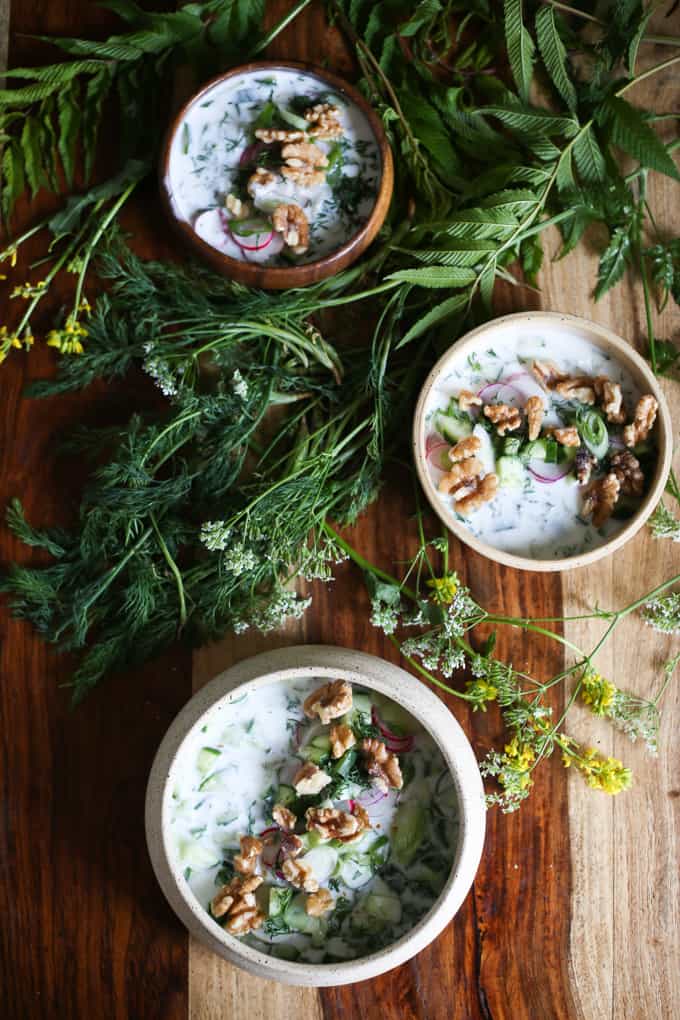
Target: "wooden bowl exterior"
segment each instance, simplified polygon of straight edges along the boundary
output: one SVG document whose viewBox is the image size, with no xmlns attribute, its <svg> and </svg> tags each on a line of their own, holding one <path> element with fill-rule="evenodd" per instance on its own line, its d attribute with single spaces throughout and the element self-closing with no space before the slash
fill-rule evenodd
<svg viewBox="0 0 680 1020">
<path fill-rule="evenodd" d="M 280 290 L 310 285 L 340 272 L 356 260 L 374 240 L 386 217 L 392 197 L 394 181 L 394 170 L 392 153 L 380 120 L 371 106 L 356 88 L 334 73 L 307 63 L 288 61 L 256 62 L 241 65 L 210 80 L 182 106 L 166 133 L 159 164 L 159 183 L 163 208 L 173 228 L 191 249 L 217 272 L 238 282 L 255 288 Z M 177 217 L 173 208 L 168 184 L 170 151 L 173 138 L 183 122 L 189 108 L 199 98 L 218 84 L 232 77 L 253 72 L 265 72 L 279 70 L 293 70 L 312 75 L 330 85 L 333 91 L 344 95 L 361 110 L 368 121 L 375 137 L 381 160 L 381 180 L 373 210 L 365 223 L 344 245 L 322 259 L 298 266 L 274 267 L 242 261 L 223 254 L 199 237 L 188 222 Z"/>
</svg>

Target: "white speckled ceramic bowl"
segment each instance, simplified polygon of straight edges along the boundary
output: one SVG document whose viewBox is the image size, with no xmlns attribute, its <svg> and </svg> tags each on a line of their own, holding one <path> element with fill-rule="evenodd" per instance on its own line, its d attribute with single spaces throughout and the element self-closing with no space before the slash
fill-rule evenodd
<svg viewBox="0 0 680 1020">
<path fill-rule="evenodd" d="M 173 721 L 158 750 L 148 781 L 146 804 L 146 831 L 148 848 L 156 876 L 169 903 L 190 932 L 218 954 L 251 973 L 290 984 L 317 986 L 339 985 L 372 978 L 405 962 L 434 940 L 459 909 L 475 877 L 483 846 L 486 812 L 483 787 L 475 756 L 464 732 L 441 700 L 411 675 L 384 660 L 345 648 L 309 645 L 274 650 L 238 663 L 211 681 L 192 698 Z M 171 852 L 168 822 L 173 774 L 183 741 L 206 712 L 220 702 L 226 714 L 231 703 L 247 692 L 285 680 L 305 676 L 344 679 L 387 695 L 411 714 L 432 735 L 452 773 L 460 809 L 459 835 L 451 872 L 442 893 L 430 911 L 402 938 L 373 955 L 335 964 L 298 963 L 273 957 L 245 945 L 215 924 L 195 898 Z"/>
<path fill-rule="evenodd" d="M 524 312 L 504 316 L 490 321 L 469 332 L 448 349 L 431 370 L 421 391 L 415 411 L 412 442 L 414 460 L 419 479 L 430 505 L 446 526 L 456 537 L 485 557 L 515 568 L 537 571 L 559 571 L 587 565 L 612 554 L 636 534 L 648 518 L 662 496 L 670 471 L 673 443 L 673 428 L 666 400 L 656 378 L 647 364 L 627 342 L 602 325 L 580 317 L 554 312 Z M 656 469 L 650 485 L 639 508 L 627 522 L 607 540 L 592 549 L 557 558 L 535 558 L 498 548 L 476 537 L 454 511 L 453 506 L 440 496 L 427 462 L 426 444 L 434 407 L 441 405 L 447 377 L 462 360 L 479 355 L 498 344 L 537 336 L 546 340 L 545 357 L 551 359 L 550 335 L 582 339 L 619 364 L 642 393 L 653 393 L 659 405 L 655 428 L 658 447 Z"/>
</svg>

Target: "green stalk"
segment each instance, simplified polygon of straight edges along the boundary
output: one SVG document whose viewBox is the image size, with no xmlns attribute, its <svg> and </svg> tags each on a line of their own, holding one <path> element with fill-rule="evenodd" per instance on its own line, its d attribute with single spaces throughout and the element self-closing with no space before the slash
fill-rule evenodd
<svg viewBox="0 0 680 1020">
<path fill-rule="evenodd" d="M 171 555 L 161 532 L 159 528 L 154 513 L 150 512 L 149 517 L 160 548 L 176 583 L 179 601 L 179 606 L 180 630 L 184 628 L 187 620 L 187 613 L 184 587 L 182 577 L 179 569 L 175 561 Z"/>
</svg>

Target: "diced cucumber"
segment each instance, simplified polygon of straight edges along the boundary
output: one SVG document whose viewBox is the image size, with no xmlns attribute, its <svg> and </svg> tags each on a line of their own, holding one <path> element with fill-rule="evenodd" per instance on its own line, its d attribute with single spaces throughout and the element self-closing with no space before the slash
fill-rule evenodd
<svg viewBox="0 0 680 1020">
<path fill-rule="evenodd" d="M 280 784 L 277 791 L 275 802 L 284 806 L 288 807 L 297 800 L 297 795 L 295 790 L 292 786 L 285 784 Z"/>
<path fill-rule="evenodd" d="M 270 917 L 278 916 L 284 913 L 291 899 L 291 892 L 290 888 L 286 887 L 271 886 L 269 890 L 268 913 Z"/>
<path fill-rule="evenodd" d="M 403 708 L 391 699 L 377 694 L 375 701 L 379 719 L 398 736 L 414 734 L 418 732 L 420 726 L 413 717 Z"/>
<path fill-rule="evenodd" d="M 414 799 L 404 803 L 398 808 L 391 826 L 392 848 L 393 855 L 401 865 L 406 866 L 412 861 L 425 835 L 428 811 L 424 804 Z"/>
<path fill-rule="evenodd" d="M 279 107 L 279 113 L 282 119 L 293 127 L 302 131 L 306 131 L 309 127 L 309 123 L 303 118 L 283 107 Z"/>
<path fill-rule="evenodd" d="M 306 760 L 314 763 L 318 765 L 327 759 L 329 755 L 329 749 L 323 749 L 312 744 L 310 744 L 300 749 L 298 753 Z"/>
<path fill-rule="evenodd" d="M 311 744 L 327 753 L 330 752 L 331 744 L 330 737 L 325 734 L 320 734 L 311 740 Z"/>
<path fill-rule="evenodd" d="M 528 442 L 522 451 L 522 459 L 525 464 L 532 460 L 537 460 L 546 461 L 547 443 L 546 439 L 539 438 L 535 440 Z"/>
<path fill-rule="evenodd" d="M 303 844 L 304 849 L 308 851 L 325 843 L 321 834 L 315 831 L 309 831 L 300 835 L 300 838 Z"/>
<path fill-rule="evenodd" d="M 502 452 L 504 456 L 518 456 L 522 445 L 522 440 L 518 437 L 508 436 L 503 439 Z"/>
<path fill-rule="evenodd" d="M 207 847 L 196 840 L 183 840 L 179 845 L 180 853 L 180 857 L 184 865 L 193 871 L 198 870 L 204 870 L 215 866 L 219 863 L 220 859 L 219 855 L 215 849 Z"/>
<path fill-rule="evenodd" d="M 373 875 L 371 868 L 359 862 L 356 857 L 350 857 L 345 859 L 340 870 L 340 878 L 345 885 L 352 889 L 356 889 L 360 888 L 370 881 Z"/>
<path fill-rule="evenodd" d="M 363 908 L 368 915 L 385 924 L 399 924 L 402 914 L 402 907 L 399 898 L 393 894 L 385 895 L 380 894 L 375 891 L 371 891 L 363 902 Z"/>
<path fill-rule="evenodd" d="M 372 705 L 371 697 L 369 695 L 360 693 L 353 693 L 353 709 L 361 713 L 370 717 L 371 713 Z"/>
<path fill-rule="evenodd" d="M 479 440 L 480 446 L 475 456 L 482 464 L 484 473 L 491 473 L 495 471 L 496 463 L 496 458 L 493 443 L 489 432 L 480 424 L 476 424 L 471 433 Z"/>
<path fill-rule="evenodd" d="M 234 772 L 233 769 L 221 769 L 206 777 L 201 783 L 198 788 L 200 792 L 208 792 L 226 788 L 228 787 L 229 783 L 228 775 L 231 775 L 233 781 Z"/>
<path fill-rule="evenodd" d="M 305 907 L 306 901 L 306 896 L 301 893 L 297 893 L 292 899 L 286 908 L 284 914 L 284 920 L 291 929 L 311 935 L 318 935 L 325 930 L 325 924 L 322 918 L 309 916 L 306 911 Z"/>
<path fill-rule="evenodd" d="M 215 759 L 220 755 L 221 751 L 213 747 L 203 747 L 199 753 L 197 760 L 197 770 L 203 775 L 209 772 L 213 767 L 215 763 Z"/>
<path fill-rule="evenodd" d="M 515 456 L 501 456 L 497 462 L 497 472 L 500 485 L 507 488 L 521 488 L 524 482 L 525 476 L 525 468 L 520 458 Z"/>
<path fill-rule="evenodd" d="M 347 959 L 354 959 L 357 955 L 357 949 L 351 946 L 340 937 L 335 937 L 328 940 L 326 947 L 328 954 L 333 958 L 342 960 Z"/>
<path fill-rule="evenodd" d="M 440 412 L 436 415 L 435 422 L 435 426 L 442 436 L 450 442 L 455 444 L 462 439 L 472 434 L 472 425 L 469 419 L 467 421 L 461 417 L 459 418 L 444 414 Z"/>
<path fill-rule="evenodd" d="M 321 886 L 325 885 L 328 880 L 334 872 L 338 859 L 338 853 L 327 845 L 322 845 L 308 851 L 304 857 L 304 863 L 310 866 L 315 877 Z"/>
</svg>

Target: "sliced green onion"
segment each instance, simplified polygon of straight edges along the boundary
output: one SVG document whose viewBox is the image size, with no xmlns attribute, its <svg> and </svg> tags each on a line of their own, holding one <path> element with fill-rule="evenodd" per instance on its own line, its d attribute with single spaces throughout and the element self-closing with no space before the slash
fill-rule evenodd
<svg viewBox="0 0 680 1020">
<path fill-rule="evenodd" d="M 576 426 L 583 442 L 593 455 L 599 460 L 605 456 L 609 447 L 609 434 L 605 423 L 601 415 L 594 408 L 580 408 L 576 415 Z"/>
</svg>

